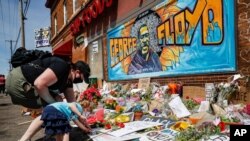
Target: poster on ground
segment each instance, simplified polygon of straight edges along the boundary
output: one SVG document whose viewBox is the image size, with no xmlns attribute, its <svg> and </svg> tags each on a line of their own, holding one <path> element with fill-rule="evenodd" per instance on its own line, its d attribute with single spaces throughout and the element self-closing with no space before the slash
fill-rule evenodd
<svg viewBox="0 0 250 141">
<path fill-rule="evenodd" d="M 116 80 L 135 79 L 149 77 L 178 76 L 182 75 L 232 72 L 236 70 L 236 53 L 235 18 L 235 0 L 162 0 L 156 5 L 132 18 L 128 21 L 108 31 L 107 38 L 108 80 Z"/>
</svg>

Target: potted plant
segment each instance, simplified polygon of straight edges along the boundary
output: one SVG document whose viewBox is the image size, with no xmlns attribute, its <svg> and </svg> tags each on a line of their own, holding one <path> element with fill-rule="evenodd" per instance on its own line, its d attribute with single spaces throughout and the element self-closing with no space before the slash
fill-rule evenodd
<svg viewBox="0 0 250 141">
<path fill-rule="evenodd" d="M 134 119 L 135 121 L 140 120 L 143 115 L 142 105 L 141 104 L 137 104 L 133 109 L 132 111 L 134 112 Z"/>
</svg>

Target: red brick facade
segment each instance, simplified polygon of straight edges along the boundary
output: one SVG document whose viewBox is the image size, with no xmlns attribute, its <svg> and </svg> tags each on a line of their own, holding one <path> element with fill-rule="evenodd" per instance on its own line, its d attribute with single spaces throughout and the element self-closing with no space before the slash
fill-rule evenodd
<svg viewBox="0 0 250 141">
<path fill-rule="evenodd" d="M 123 22 L 124 19 L 132 16 L 136 16 L 137 13 L 145 10 L 145 7 L 149 7 L 154 4 L 152 1 L 140 0 L 113 0 L 113 4 L 111 8 L 104 9 L 104 12 L 95 19 L 92 19 L 92 22 L 81 32 L 85 32 L 89 38 L 94 38 L 102 33 L 103 41 L 103 51 L 104 77 L 107 81 L 107 63 L 106 40 L 106 34 L 107 30 L 111 27 L 115 27 L 116 23 Z M 250 0 L 237 0 L 236 15 L 236 21 L 237 27 L 236 31 L 237 53 L 237 69 L 236 73 L 241 73 L 245 75 L 250 75 Z M 65 37 L 74 39 L 70 34 L 70 25 L 80 14 L 71 15 L 73 14 L 72 6 L 72 0 L 68 0 L 68 17 L 69 21 L 66 27 L 63 23 L 63 0 L 59 0 L 54 10 L 52 8 L 51 19 L 52 41 L 52 45 L 55 45 L 60 39 Z M 177 82 L 181 81 L 187 86 L 204 86 L 205 83 L 223 82 L 227 81 L 227 78 L 235 73 L 227 73 L 225 74 L 222 73 L 218 74 L 194 75 L 175 77 L 153 78 L 150 80 L 165 84 L 168 82 Z M 57 16 L 58 28 L 58 36 L 53 36 L 54 26 L 54 18 L 55 14 Z M 128 81 L 120 81 L 123 82 L 138 82 L 138 80 L 130 80 Z M 84 4 L 84 0 L 77 0 L 80 4 Z M 80 52 L 76 51 L 76 56 Z"/>
</svg>

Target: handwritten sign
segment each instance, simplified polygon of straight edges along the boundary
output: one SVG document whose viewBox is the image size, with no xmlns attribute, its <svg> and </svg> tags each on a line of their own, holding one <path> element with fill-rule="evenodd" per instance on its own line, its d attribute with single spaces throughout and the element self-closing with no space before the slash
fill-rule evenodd
<svg viewBox="0 0 250 141">
<path fill-rule="evenodd" d="M 228 136 L 224 135 L 213 135 L 205 139 L 200 140 L 202 141 L 229 141 L 230 139 Z"/>
<path fill-rule="evenodd" d="M 239 93 L 236 94 L 235 102 L 238 103 L 244 103 L 245 104 L 250 103 L 250 91 L 246 88 L 248 87 L 244 87 L 244 86 L 240 88 Z"/>
<path fill-rule="evenodd" d="M 205 91 L 206 97 L 206 101 L 208 101 L 212 98 L 213 94 L 213 89 L 215 88 L 213 83 L 205 83 Z"/>
<path fill-rule="evenodd" d="M 149 87 L 150 82 L 150 78 L 141 78 L 140 80 L 139 78 L 138 89 L 145 89 Z"/>
<path fill-rule="evenodd" d="M 125 123 L 125 127 L 109 133 L 111 135 L 116 137 L 120 137 L 126 135 L 130 133 L 132 133 L 136 131 L 143 130 L 143 129 L 150 128 L 156 126 L 162 125 L 162 124 L 154 122 L 139 121 L 135 121 L 133 122 Z"/>
<path fill-rule="evenodd" d="M 151 116 L 145 115 L 140 119 L 141 121 L 154 122 L 161 123 L 165 128 L 169 128 L 170 127 L 177 122 L 168 118 L 158 117 Z"/>
<path fill-rule="evenodd" d="M 169 102 L 169 105 L 174 114 L 179 118 L 185 117 L 190 115 L 190 113 L 186 107 L 183 103 L 181 99 L 179 98 L 181 97 L 175 97 L 174 99 Z"/>
<path fill-rule="evenodd" d="M 170 141 L 174 139 L 174 138 L 178 133 L 178 132 L 171 129 L 165 129 L 161 131 L 153 131 L 146 133 L 147 138 L 154 141 Z"/>
</svg>

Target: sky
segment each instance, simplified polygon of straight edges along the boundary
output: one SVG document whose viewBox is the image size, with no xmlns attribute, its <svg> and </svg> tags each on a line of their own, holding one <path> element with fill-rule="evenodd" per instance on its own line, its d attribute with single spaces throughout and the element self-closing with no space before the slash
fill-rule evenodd
<svg viewBox="0 0 250 141">
<path fill-rule="evenodd" d="M 10 42 L 5 41 L 7 40 L 13 40 L 13 41 L 17 40 L 17 38 L 20 26 L 21 26 L 20 21 L 19 4 L 19 0 L 0 0 L 0 74 L 3 74 L 7 76 L 7 75 L 9 71 L 10 49 Z M 34 30 L 50 26 L 50 9 L 46 8 L 45 6 L 46 0 L 30 0 L 30 4 L 26 15 L 27 20 L 25 20 L 25 43 L 26 49 L 38 49 L 51 51 L 51 47 L 35 48 L 35 35 Z M 21 35 L 18 41 L 16 48 L 17 48 L 21 46 Z M 14 50 L 16 42 L 13 42 L 12 46 Z M 23 4 L 23 8 L 25 8 L 25 4 Z"/>
</svg>

